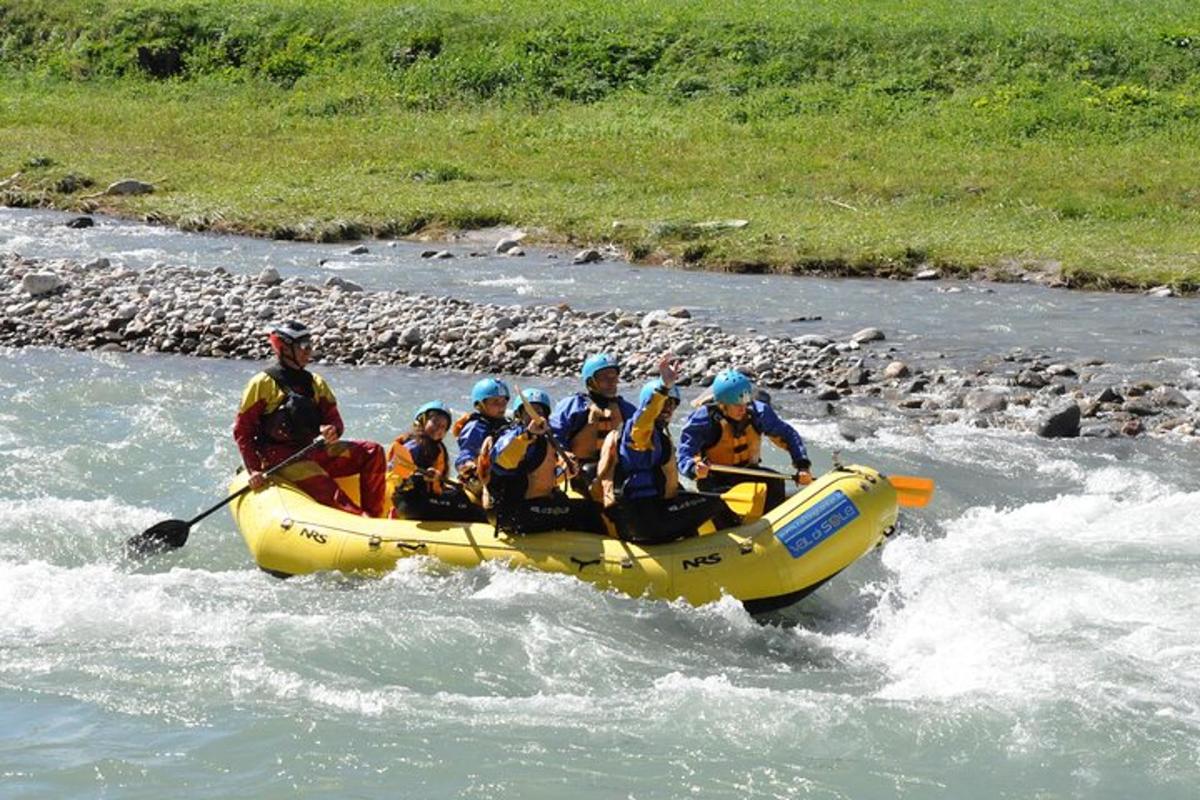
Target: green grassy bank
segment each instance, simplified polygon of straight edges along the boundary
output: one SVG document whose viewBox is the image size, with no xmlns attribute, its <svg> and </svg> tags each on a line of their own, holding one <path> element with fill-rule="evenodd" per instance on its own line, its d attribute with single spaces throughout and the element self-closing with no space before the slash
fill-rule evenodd
<svg viewBox="0 0 1200 800">
<path fill-rule="evenodd" d="M 0 0 L 0 179 L 21 172 L 0 190 L 2 201 L 145 215 L 184 226 L 313 239 L 391 236 L 508 222 L 536 229 L 548 238 L 581 242 L 616 241 L 638 257 L 730 269 L 906 274 L 925 264 L 999 275 L 1041 270 L 1079 286 L 1140 287 L 1168 283 L 1188 292 L 1200 287 L 1200 19 L 1191 2 L 1021 0 L 999 4 L 941 1 L 820 2 L 583 2 L 308 2 Z M 133 199 L 88 196 L 122 176 L 151 180 L 159 191 Z M 725 218 L 750 220 L 746 228 L 725 231 L 696 224 Z"/>
</svg>

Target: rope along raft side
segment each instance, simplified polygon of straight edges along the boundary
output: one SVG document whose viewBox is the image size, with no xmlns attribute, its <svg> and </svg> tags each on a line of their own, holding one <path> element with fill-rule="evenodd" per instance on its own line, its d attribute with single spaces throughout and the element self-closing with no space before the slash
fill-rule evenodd
<svg viewBox="0 0 1200 800">
<path fill-rule="evenodd" d="M 414 555 L 429 556 L 455 566 L 474 567 L 488 560 L 504 560 L 516 566 L 574 575 L 601 588 L 613 588 L 630 595 L 672 600 L 681 598 L 694 605 L 711 602 L 727 594 L 741 600 L 753 614 L 792 604 L 884 542 L 897 523 L 897 493 L 885 477 L 872 468 L 854 465 L 829 472 L 755 522 L 705 535 L 658 545 L 639 545 L 589 533 L 568 531 L 496 537 L 492 524 L 361 518 L 317 503 L 285 481 L 239 497 L 231 506 L 233 517 L 259 567 L 275 575 L 286 576 L 324 571 L 386 572 L 400 559 Z M 237 476 L 230 487 L 233 492 L 245 485 L 245 475 Z"/>
</svg>

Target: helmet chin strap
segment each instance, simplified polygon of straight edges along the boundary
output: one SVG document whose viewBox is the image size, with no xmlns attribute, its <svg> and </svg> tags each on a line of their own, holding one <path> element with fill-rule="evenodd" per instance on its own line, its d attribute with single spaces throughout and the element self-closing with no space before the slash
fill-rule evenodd
<svg viewBox="0 0 1200 800">
<path fill-rule="evenodd" d="M 276 350 L 277 359 L 285 368 L 294 369 L 303 369 L 296 358 L 296 346 L 283 340 L 279 340 Z"/>
<path fill-rule="evenodd" d="M 606 408 L 608 404 L 612 402 L 615 398 L 614 396 L 603 395 L 594 389 L 589 380 L 588 391 L 589 396 L 595 404 L 601 408 Z"/>
</svg>

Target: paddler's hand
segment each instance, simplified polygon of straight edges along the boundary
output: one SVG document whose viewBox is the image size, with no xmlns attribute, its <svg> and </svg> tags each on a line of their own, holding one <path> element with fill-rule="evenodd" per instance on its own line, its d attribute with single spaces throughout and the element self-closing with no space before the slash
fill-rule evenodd
<svg viewBox="0 0 1200 800">
<path fill-rule="evenodd" d="M 326 444 L 334 444 L 339 438 L 339 434 L 335 425 L 320 425 L 319 431 Z"/>
<path fill-rule="evenodd" d="M 710 469 L 707 461 L 699 459 L 695 461 L 695 475 L 696 479 L 704 479 L 709 475 Z"/>
<path fill-rule="evenodd" d="M 248 485 L 251 490 L 257 491 L 266 485 L 267 481 L 262 472 L 256 471 L 249 472 L 248 481 Z"/>
<path fill-rule="evenodd" d="M 529 434 L 537 436 L 546 434 L 549 429 L 549 425 L 547 421 L 544 417 L 538 417 L 538 418 L 529 422 L 526 429 Z"/>
<path fill-rule="evenodd" d="M 665 387 L 669 389 L 674 386 L 682 375 L 682 364 L 679 358 L 673 352 L 669 352 L 660 359 L 658 365 L 659 375 Z"/>
<path fill-rule="evenodd" d="M 579 474 L 580 468 L 578 460 L 572 453 L 564 452 L 563 455 L 563 459 L 564 465 L 568 478 L 574 478 Z"/>
<path fill-rule="evenodd" d="M 798 486 L 806 486 L 812 483 L 813 479 L 811 472 L 807 469 L 803 469 L 797 471 L 793 477 L 793 479 Z"/>
</svg>

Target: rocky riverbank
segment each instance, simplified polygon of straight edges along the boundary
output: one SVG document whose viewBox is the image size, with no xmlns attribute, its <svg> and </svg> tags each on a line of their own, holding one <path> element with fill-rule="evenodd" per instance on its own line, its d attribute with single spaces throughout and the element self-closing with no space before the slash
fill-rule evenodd
<svg viewBox="0 0 1200 800">
<path fill-rule="evenodd" d="M 371 292 L 336 276 L 319 285 L 292 278 L 285 280 L 270 266 L 256 276 L 164 265 L 136 271 L 99 259 L 85 264 L 62 260 L 46 261 L 0 255 L 0 346 L 46 346 L 119 352 L 176 353 L 205 357 L 263 359 L 269 355 L 264 332 L 272 322 L 290 317 L 305 320 L 317 333 L 318 362 L 354 365 L 386 365 L 520 375 L 575 376 L 587 354 L 608 350 L 623 359 L 625 380 L 632 383 L 650 375 L 658 355 L 670 349 L 686 359 L 688 386 L 705 386 L 717 370 L 733 365 L 752 375 L 760 387 L 797 392 L 812 414 L 841 416 L 840 430 L 848 440 L 871 434 L 875 427 L 900 422 L 1028 428 L 1048 437 L 1122 437 L 1147 433 L 1195 436 L 1200 428 L 1200 384 L 1188 380 L 1175 385 L 1140 379 L 1114 384 L 1101 381 L 1102 362 L 1064 363 L 1030 352 L 1001 353 L 966 372 L 908 358 L 876 328 L 863 329 L 843 341 L 817 334 L 790 337 L 740 336 L 692 320 L 687 309 L 575 311 L 566 306 L 528 306 L 483 304 L 400 291 Z"/>
</svg>

